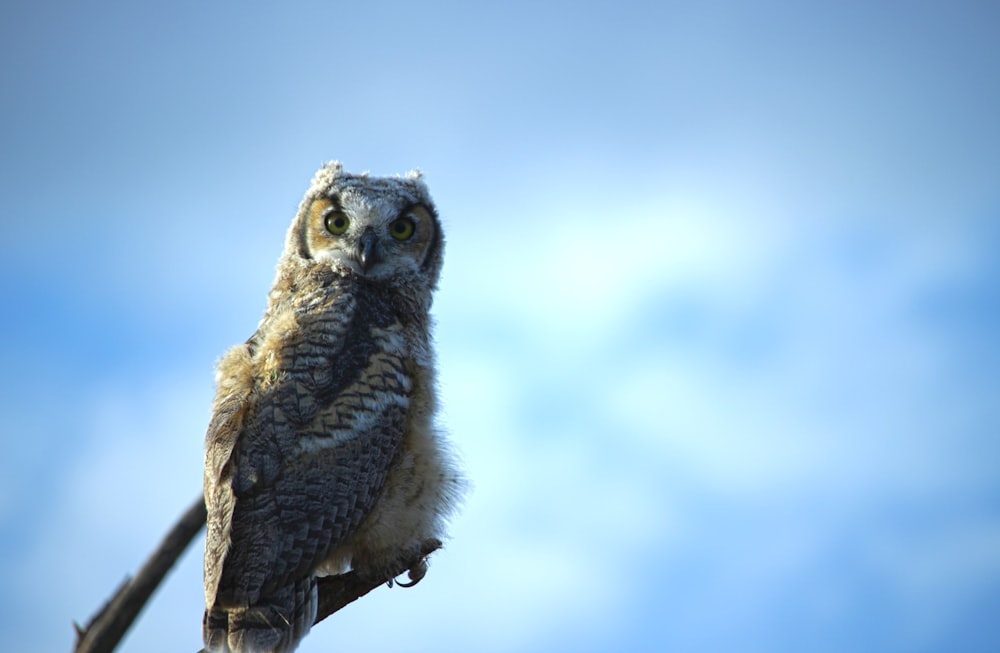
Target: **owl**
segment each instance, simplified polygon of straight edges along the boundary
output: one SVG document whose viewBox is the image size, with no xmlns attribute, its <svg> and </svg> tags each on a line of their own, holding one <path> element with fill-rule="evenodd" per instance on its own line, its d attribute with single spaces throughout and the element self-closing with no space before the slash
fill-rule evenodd
<svg viewBox="0 0 1000 653">
<path fill-rule="evenodd" d="M 408 571 L 415 583 L 426 569 L 420 551 L 445 536 L 446 521 L 457 505 L 465 485 L 445 439 L 435 424 L 436 393 L 430 310 L 442 263 L 444 239 L 437 213 L 419 172 L 383 178 L 345 172 L 339 163 L 328 163 L 317 172 L 289 229 L 265 313 L 253 337 L 225 353 L 218 366 L 216 396 L 206 438 L 204 495 L 208 513 L 204 573 L 206 604 L 203 635 L 208 652 L 275 653 L 293 651 L 312 626 L 317 610 L 316 577 L 350 571 L 376 582 Z"/>
</svg>

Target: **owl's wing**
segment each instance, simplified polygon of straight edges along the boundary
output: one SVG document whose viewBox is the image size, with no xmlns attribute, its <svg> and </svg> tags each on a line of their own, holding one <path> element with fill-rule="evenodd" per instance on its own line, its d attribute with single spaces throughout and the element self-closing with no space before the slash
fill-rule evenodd
<svg viewBox="0 0 1000 653">
<path fill-rule="evenodd" d="M 302 318 L 301 330 L 287 341 L 280 353 L 280 374 L 251 400 L 253 407 L 237 420 L 220 406 L 210 426 L 209 441 L 231 446 L 227 462 L 217 469 L 220 475 L 215 497 L 209 498 L 209 527 L 206 557 L 217 561 L 206 565 L 206 588 L 215 588 L 209 604 L 234 606 L 254 604 L 273 590 L 310 574 L 355 529 L 374 506 L 403 436 L 410 383 L 402 355 L 381 348 L 376 328 L 349 328 L 328 324 L 321 318 Z"/>
</svg>

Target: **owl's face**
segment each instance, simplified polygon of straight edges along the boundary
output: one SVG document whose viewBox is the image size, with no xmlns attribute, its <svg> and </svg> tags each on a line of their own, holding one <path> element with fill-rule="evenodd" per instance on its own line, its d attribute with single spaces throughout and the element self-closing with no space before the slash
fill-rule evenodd
<svg viewBox="0 0 1000 653">
<path fill-rule="evenodd" d="M 423 183 L 415 180 L 352 178 L 340 177 L 332 187 L 311 200 L 303 212 L 300 237 L 303 254 L 319 264 L 330 265 L 333 269 L 377 282 L 425 277 L 434 283 L 441 242 L 438 223 L 433 207 L 423 191 Z"/>
</svg>

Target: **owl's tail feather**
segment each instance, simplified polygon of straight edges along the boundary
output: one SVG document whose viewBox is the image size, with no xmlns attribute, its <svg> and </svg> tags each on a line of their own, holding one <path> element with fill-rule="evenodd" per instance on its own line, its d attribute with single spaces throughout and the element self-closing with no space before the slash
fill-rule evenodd
<svg viewBox="0 0 1000 653">
<path fill-rule="evenodd" d="M 203 636 L 206 650 L 210 653 L 289 653 L 294 650 L 309 631 L 315 619 L 317 608 L 316 578 L 307 578 L 270 594 L 258 603 L 247 608 L 213 608 L 205 613 L 203 625 Z"/>
</svg>

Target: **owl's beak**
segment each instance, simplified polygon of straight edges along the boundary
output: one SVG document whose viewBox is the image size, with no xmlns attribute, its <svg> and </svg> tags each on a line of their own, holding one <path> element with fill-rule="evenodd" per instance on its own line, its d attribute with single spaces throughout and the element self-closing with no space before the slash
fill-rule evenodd
<svg viewBox="0 0 1000 653">
<path fill-rule="evenodd" d="M 361 265 L 362 271 L 367 274 L 374 265 L 381 261 L 381 256 L 378 247 L 378 238 L 370 227 L 365 230 L 360 239 L 356 256 Z"/>
</svg>

